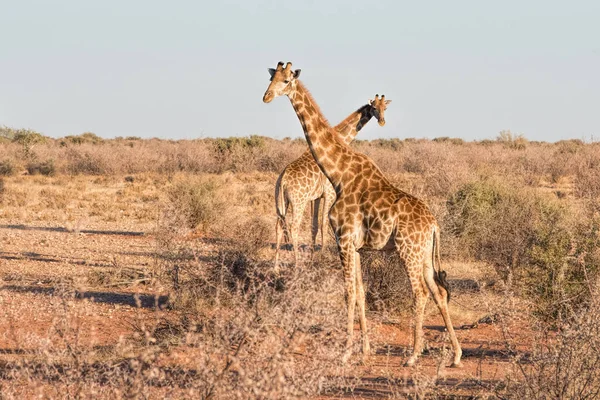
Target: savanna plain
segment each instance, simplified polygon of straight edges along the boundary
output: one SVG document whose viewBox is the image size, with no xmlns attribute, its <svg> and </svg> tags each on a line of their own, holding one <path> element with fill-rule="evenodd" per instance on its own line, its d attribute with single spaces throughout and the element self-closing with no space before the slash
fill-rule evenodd
<svg viewBox="0 0 600 400">
<path fill-rule="evenodd" d="M 395 255 L 362 253 L 372 355 L 362 358 L 357 323 L 354 355 L 343 365 L 346 311 L 340 262 L 329 227 L 327 245 L 312 247 L 308 214 L 303 220 L 299 266 L 288 247 L 281 250 L 281 269 L 274 269 L 276 215 L 273 192 L 278 173 L 306 150 L 306 141 L 260 137 L 186 140 L 141 139 L 136 137 L 103 139 L 91 133 L 52 139 L 30 130 L 2 127 L 0 135 L 0 398 L 184 399 L 405 398 L 590 399 L 600 397 L 600 275 L 600 143 L 589 141 L 534 142 L 505 130 L 489 140 L 467 142 L 457 138 L 356 140 L 350 146 L 370 156 L 397 187 L 426 201 L 441 225 L 441 260 L 451 288 L 450 312 L 463 352 L 463 368 L 448 368 L 452 349 L 436 306 L 430 300 L 425 317 L 426 350 L 414 367 L 403 367 L 412 345 L 412 299 L 407 277 Z"/>
</svg>

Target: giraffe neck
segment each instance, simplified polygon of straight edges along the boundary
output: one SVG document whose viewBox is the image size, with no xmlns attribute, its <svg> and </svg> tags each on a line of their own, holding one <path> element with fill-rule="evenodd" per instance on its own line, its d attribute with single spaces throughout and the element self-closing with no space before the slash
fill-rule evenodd
<svg viewBox="0 0 600 400">
<path fill-rule="evenodd" d="M 343 142 L 347 144 L 351 143 L 360 130 L 369 122 L 372 117 L 371 106 L 372 105 L 366 104 L 351 114 L 334 128 L 337 131 L 339 139 Z"/>
<path fill-rule="evenodd" d="M 338 165 L 340 162 L 340 155 L 347 153 L 350 149 L 337 138 L 337 133 L 332 129 L 309 92 L 299 80 L 295 80 L 296 88 L 288 96 L 303 128 L 309 148 L 314 158 L 321 170 L 335 188 L 340 188 L 342 181 L 342 176 L 344 169 L 342 165 Z"/>
</svg>

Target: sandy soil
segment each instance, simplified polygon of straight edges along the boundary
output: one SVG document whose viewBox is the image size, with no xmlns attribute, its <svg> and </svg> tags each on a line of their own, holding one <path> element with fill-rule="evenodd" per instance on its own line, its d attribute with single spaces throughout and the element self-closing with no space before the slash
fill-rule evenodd
<svg viewBox="0 0 600 400">
<path fill-rule="evenodd" d="M 27 214 L 25 218 L 16 211 L 17 207 L 7 208 L 0 214 L 0 309 L 3 317 L 0 321 L 0 363 L 26 357 L 45 346 L 62 346 L 59 342 L 48 343 L 44 340 L 57 328 L 57 320 L 66 315 L 68 323 L 79 328 L 78 344 L 96 349 L 117 344 L 123 339 L 136 333 L 136 326 L 167 312 L 164 308 L 169 295 L 159 287 L 146 285 L 142 282 L 111 282 L 111 286 L 101 284 L 103 274 L 123 270 L 152 271 L 156 261 L 156 243 L 153 235 L 154 223 L 151 218 L 120 217 L 105 218 L 115 212 L 113 203 L 108 212 L 93 216 L 89 211 L 78 226 L 78 218 L 65 218 L 65 212 L 57 212 L 56 216 Z M 412 392 L 415 385 L 431 385 L 436 382 L 440 395 L 469 396 L 485 395 L 510 369 L 512 357 L 506 345 L 507 334 L 518 351 L 527 354 L 527 344 L 531 335 L 524 322 L 518 320 L 500 324 L 493 322 L 490 303 L 501 304 L 501 291 L 487 288 L 493 281 L 476 265 L 454 263 L 448 267 L 452 272 L 452 285 L 456 288 L 451 306 L 453 321 L 463 348 L 463 369 L 445 368 L 449 358 L 449 345 L 442 321 L 432 304 L 428 306 L 425 327 L 425 335 L 429 349 L 415 368 L 403 367 L 412 339 L 410 318 L 405 316 L 391 320 L 375 315 L 370 316 L 374 354 L 363 363 L 357 354 L 343 373 L 357 378 L 351 387 L 342 387 L 325 394 L 321 398 L 339 397 L 358 398 L 387 398 Z M 218 242 L 206 240 L 202 249 L 210 256 L 218 246 Z M 152 215 L 156 202 L 134 204 L 135 207 L 151 209 L 145 215 Z M 100 193 L 118 192 L 126 184 L 118 183 Z M 163 365 L 177 365 L 177 355 L 175 351 Z M 86 194 L 96 186 L 87 181 Z M 291 257 L 286 250 L 283 257 Z M 66 292 L 73 296 L 62 296 Z"/>
</svg>

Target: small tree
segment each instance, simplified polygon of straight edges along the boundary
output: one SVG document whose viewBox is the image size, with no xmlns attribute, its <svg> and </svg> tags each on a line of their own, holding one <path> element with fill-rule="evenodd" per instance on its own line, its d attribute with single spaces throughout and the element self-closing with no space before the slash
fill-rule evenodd
<svg viewBox="0 0 600 400">
<path fill-rule="evenodd" d="M 46 137 L 39 133 L 31 130 L 25 129 L 21 129 L 16 131 L 12 139 L 12 141 L 21 145 L 24 156 L 26 159 L 30 159 L 34 157 L 33 151 L 33 147 L 37 144 L 45 142 Z"/>
</svg>

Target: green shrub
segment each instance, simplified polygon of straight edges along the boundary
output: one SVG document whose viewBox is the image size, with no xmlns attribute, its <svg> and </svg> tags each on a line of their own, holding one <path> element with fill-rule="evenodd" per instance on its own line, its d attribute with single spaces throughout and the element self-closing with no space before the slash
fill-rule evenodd
<svg viewBox="0 0 600 400">
<path fill-rule="evenodd" d="M 46 141 L 46 137 L 39 133 L 31 130 L 25 129 L 14 130 L 14 133 L 12 137 L 12 141 L 21 145 L 24 157 L 30 159 L 34 157 L 32 150 L 36 144 L 44 143 Z"/>
<path fill-rule="evenodd" d="M 64 137 L 60 143 L 62 147 L 68 144 L 72 144 L 79 145 L 88 143 L 91 144 L 100 144 L 104 143 L 104 139 L 93 133 L 89 132 L 84 133 L 79 135 L 69 135 Z"/>
<path fill-rule="evenodd" d="M 248 137 L 241 137 L 219 138 L 214 140 L 214 144 L 217 152 L 222 153 L 233 151 L 236 148 L 262 148 L 265 146 L 266 142 L 264 137 L 256 135 L 252 135 Z"/>
<path fill-rule="evenodd" d="M 0 126 L 0 138 L 3 138 L 11 140 L 14 136 L 15 129 L 5 126 Z"/>
<path fill-rule="evenodd" d="M 531 189 L 515 187 L 505 183 L 485 181 L 467 183 L 451 196 L 447 203 L 447 215 L 444 221 L 446 229 L 454 238 L 463 256 L 487 262 L 494 266 L 507 283 L 535 300 L 537 313 L 549 321 L 557 318 L 564 309 L 584 304 L 587 293 L 587 276 L 596 273 L 597 266 L 582 266 L 575 256 L 578 252 L 589 252 L 590 244 L 585 241 L 591 236 L 585 229 L 576 229 L 572 212 L 557 200 L 540 195 Z"/>
<path fill-rule="evenodd" d="M 260 161 L 262 157 L 268 149 L 267 143 L 274 140 L 262 136 L 254 135 L 247 137 L 237 137 L 210 139 L 205 140 L 213 149 L 217 168 L 215 172 L 233 171 L 234 172 L 246 172 L 254 169 L 259 170 L 266 168 L 270 169 L 274 165 L 269 162 L 263 163 Z"/>
</svg>

